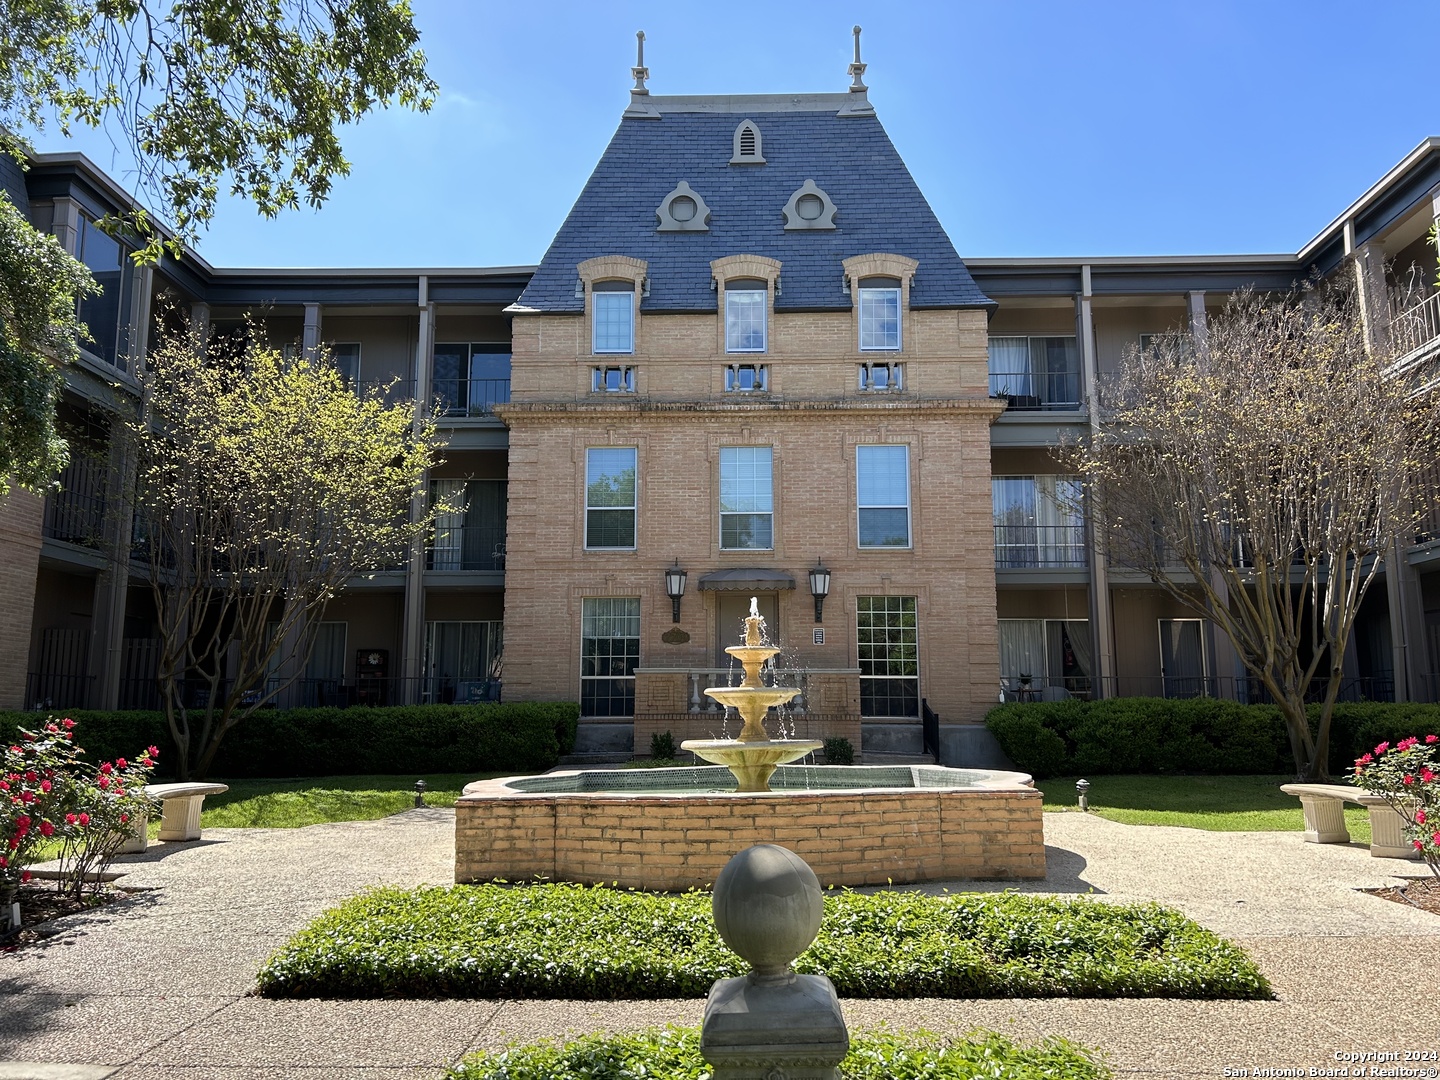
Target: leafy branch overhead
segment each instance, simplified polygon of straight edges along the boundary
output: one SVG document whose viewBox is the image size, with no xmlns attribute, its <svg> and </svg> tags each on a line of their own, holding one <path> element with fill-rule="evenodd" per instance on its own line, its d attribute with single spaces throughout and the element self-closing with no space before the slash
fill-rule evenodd
<svg viewBox="0 0 1440 1080">
<path fill-rule="evenodd" d="M 133 154 L 137 187 L 152 209 L 169 218 L 182 241 L 192 241 L 213 216 L 222 185 L 269 217 L 302 203 L 317 207 L 327 199 L 334 177 L 349 174 L 336 130 L 383 106 L 429 110 L 438 87 L 427 75 L 409 2 L 400 0 L 5 0 L 0 52 L 0 149 L 21 158 L 29 146 L 15 132 L 41 132 L 52 122 L 66 135 L 77 123 L 110 130 L 121 150 Z M 129 221 L 149 238 L 141 257 L 157 259 L 163 246 L 141 211 Z"/>
</svg>

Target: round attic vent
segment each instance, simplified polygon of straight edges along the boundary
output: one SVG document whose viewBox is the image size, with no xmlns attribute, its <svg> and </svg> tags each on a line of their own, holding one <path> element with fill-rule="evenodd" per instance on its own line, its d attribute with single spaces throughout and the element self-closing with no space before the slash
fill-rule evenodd
<svg viewBox="0 0 1440 1080">
<path fill-rule="evenodd" d="M 672 200 L 670 206 L 670 216 L 675 220 L 681 222 L 688 222 L 696 216 L 697 206 L 692 198 L 681 195 Z"/>
<path fill-rule="evenodd" d="M 710 211 L 703 197 L 682 180 L 662 201 L 656 212 L 657 232 L 707 232 Z"/>
<path fill-rule="evenodd" d="M 801 219 L 808 221 L 818 220 L 824 211 L 824 202 L 818 195 L 806 194 L 796 201 L 796 211 Z"/>
</svg>

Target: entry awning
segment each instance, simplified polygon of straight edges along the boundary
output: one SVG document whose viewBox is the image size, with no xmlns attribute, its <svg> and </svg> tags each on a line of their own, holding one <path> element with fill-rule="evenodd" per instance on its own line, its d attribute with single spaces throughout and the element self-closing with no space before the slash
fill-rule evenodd
<svg viewBox="0 0 1440 1080">
<path fill-rule="evenodd" d="M 704 574 L 699 580 L 699 588 L 703 591 L 739 591 L 764 592 L 795 589 L 794 577 L 779 571 L 762 568 L 732 568 Z"/>
</svg>

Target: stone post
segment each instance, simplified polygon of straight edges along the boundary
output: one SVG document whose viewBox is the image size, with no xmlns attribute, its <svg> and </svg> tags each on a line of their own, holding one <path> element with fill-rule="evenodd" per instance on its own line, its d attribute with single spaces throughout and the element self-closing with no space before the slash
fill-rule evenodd
<svg viewBox="0 0 1440 1080">
<path fill-rule="evenodd" d="M 823 899 L 817 876 L 799 855 L 778 845 L 760 844 L 739 851 L 720 872 L 714 884 L 712 906 L 718 932 L 729 947 L 753 966 L 750 975 L 715 981 L 707 1000 L 702 1023 L 700 1051 L 713 1070 L 713 1080 L 839 1080 L 838 1064 L 849 1050 L 848 1035 L 833 984 L 825 975 L 795 975 L 790 963 L 813 941 L 822 923 Z"/>
</svg>

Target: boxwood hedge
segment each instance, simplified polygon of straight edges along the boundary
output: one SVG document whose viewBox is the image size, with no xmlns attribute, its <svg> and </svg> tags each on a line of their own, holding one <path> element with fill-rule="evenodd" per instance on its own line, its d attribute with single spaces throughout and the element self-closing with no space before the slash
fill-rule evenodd
<svg viewBox="0 0 1440 1080">
<path fill-rule="evenodd" d="M 211 773 L 230 778 L 500 771 L 531 772 L 550 768 L 573 746 L 579 711 L 576 703 L 513 703 L 261 710 L 243 721 L 224 739 Z M 170 775 L 178 756 L 162 712 L 69 710 L 65 714 L 76 721 L 75 736 L 92 763 L 134 754 L 149 744 L 161 747 L 159 775 Z M 32 729 L 45 718 L 36 712 L 0 712 L 0 740 L 13 741 L 18 728 Z"/>
<path fill-rule="evenodd" d="M 1113 1074 L 1092 1052 L 1055 1036 L 1030 1045 L 1017 1043 L 996 1032 L 977 1031 L 961 1039 L 949 1039 L 927 1032 L 851 1032 L 849 1052 L 840 1065 L 841 1080 L 1013 1080 L 1105 1080 Z M 670 1028 L 627 1034 L 593 1034 L 568 1042 L 515 1046 L 499 1052 L 476 1054 L 447 1073 L 447 1080 L 594 1080 L 600 1076 L 614 1080 L 700 1080 L 712 1072 L 700 1054 L 698 1029 Z"/>
<path fill-rule="evenodd" d="M 1283 718 L 1273 705 L 1247 705 L 1216 698 L 1174 699 L 1120 698 L 1103 700 L 1003 704 L 989 711 L 985 723 L 1016 766 L 1038 777 L 1138 773 L 1280 774 L 1293 772 L 1294 766 Z M 1356 757 L 1381 741 L 1440 732 L 1440 706 L 1414 703 L 1338 703 L 1332 717 L 1330 767 L 1332 775 L 1343 775 Z M 1318 724 L 1318 707 L 1311 706 L 1312 728 Z"/>
<path fill-rule="evenodd" d="M 743 974 L 748 967 L 724 946 L 715 930 L 709 893 L 659 894 L 562 884 L 511 886 L 496 884 L 439 888 L 376 888 L 324 913 L 270 958 L 258 975 L 260 994 L 271 997 L 632 999 L 705 996 L 715 979 Z M 1082 997 L 1269 998 L 1270 986 L 1244 951 L 1167 908 L 1008 894 L 932 895 L 894 890 L 870 894 L 830 891 L 819 938 L 795 963 L 796 971 L 829 975 L 842 997 Z"/>
</svg>

